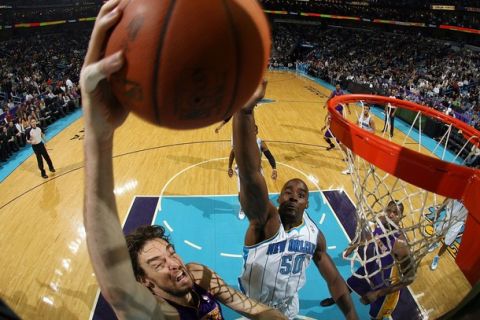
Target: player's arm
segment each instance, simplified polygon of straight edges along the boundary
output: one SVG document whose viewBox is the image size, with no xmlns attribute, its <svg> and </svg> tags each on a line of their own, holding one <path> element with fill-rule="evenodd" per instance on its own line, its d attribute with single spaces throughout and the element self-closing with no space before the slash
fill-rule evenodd
<svg viewBox="0 0 480 320">
<path fill-rule="evenodd" d="M 272 169 L 272 173 L 271 178 L 274 180 L 276 180 L 277 176 L 276 163 L 275 159 L 273 155 L 270 151 L 267 145 L 263 140 L 261 143 L 261 150 L 262 152 L 268 160 L 269 163 Z"/>
<path fill-rule="evenodd" d="M 412 260 L 410 252 L 405 238 L 401 235 L 395 242 L 392 252 L 399 271 L 402 275 L 401 280 L 394 283 L 390 286 L 369 292 L 361 298 L 361 303 L 368 304 L 376 300 L 380 297 L 384 296 L 397 291 L 409 285 L 413 282 L 415 275 L 414 261 Z"/>
<path fill-rule="evenodd" d="M 264 178 L 260 171 L 260 153 L 256 141 L 255 122 L 253 109 L 256 103 L 264 96 L 266 88 L 266 82 L 265 80 L 242 110 L 236 113 L 233 120 L 233 142 L 236 161 L 239 170 L 240 186 L 240 202 L 245 213 L 249 220 L 249 228 L 246 235 L 245 244 L 252 245 L 271 237 L 278 231 L 280 223 L 276 209 L 269 200 L 267 186 Z"/>
<path fill-rule="evenodd" d="M 351 298 L 350 293 L 344 280 L 330 257 L 326 252 L 326 241 L 321 231 L 318 232 L 317 245 L 313 258 L 314 262 L 322 276 L 326 281 L 332 297 L 347 319 L 358 319 L 358 317 Z"/>
<path fill-rule="evenodd" d="M 267 306 L 255 300 L 248 297 L 241 292 L 236 290 L 228 285 L 218 274 L 206 266 L 200 264 L 190 263 L 187 266 L 193 277 L 195 282 L 208 291 L 221 303 L 250 319 L 263 319 L 267 320 L 272 319 L 288 319 L 277 310 Z"/>
<path fill-rule="evenodd" d="M 235 157 L 234 149 L 232 148 L 229 155 L 228 170 L 228 176 L 231 177 L 233 176 L 233 170 L 232 168 Z"/>
<path fill-rule="evenodd" d="M 111 0 L 103 5 L 96 20 L 89 46 L 81 73 L 82 93 L 85 127 L 85 183 L 84 222 L 88 251 L 97 281 L 106 300 L 111 304 L 118 318 L 123 319 L 178 319 L 177 315 L 172 310 L 167 317 L 162 309 L 169 310 L 165 303 L 159 304 L 151 293 L 135 279 L 130 258 L 117 211 L 113 190 L 114 186 L 112 156 L 113 135 L 116 127 L 123 123 L 128 114 L 114 100 L 105 79 L 111 74 L 119 70 L 123 65 L 123 56 L 118 54 L 103 58 L 101 53 L 108 31 L 120 20 L 121 12 L 112 10 L 118 6 L 119 0 Z"/>
</svg>

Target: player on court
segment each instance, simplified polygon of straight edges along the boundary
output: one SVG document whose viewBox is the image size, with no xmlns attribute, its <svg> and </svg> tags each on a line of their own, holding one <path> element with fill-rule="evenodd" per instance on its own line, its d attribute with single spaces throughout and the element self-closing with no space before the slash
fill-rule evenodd
<svg viewBox="0 0 480 320">
<path fill-rule="evenodd" d="M 461 201 L 453 199 L 445 199 L 441 207 L 437 210 L 437 214 L 445 209 L 446 211 L 446 216 L 435 228 L 437 234 L 445 234 L 443 243 L 437 255 L 433 259 L 430 267 L 432 271 L 438 268 L 439 259 L 453 243 L 461 231 L 464 225 L 468 215 L 468 211 Z M 429 252 L 434 251 L 438 244 L 438 242 L 429 247 Z M 435 220 L 437 220 L 437 216 Z"/>
<path fill-rule="evenodd" d="M 260 172 L 260 155 L 256 141 L 253 107 L 256 101 L 250 101 L 245 108 L 234 115 L 233 124 L 234 149 L 240 177 L 240 202 L 249 220 L 249 226 L 246 232 L 244 243 L 244 260 L 243 271 L 239 279 L 240 288 L 246 295 L 276 308 L 285 314 L 289 319 L 293 319 L 298 315 L 299 309 L 298 291 L 302 288 L 306 280 L 306 269 L 312 259 L 329 286 L 329 290 L 347 319 L 358 319 L 347 286 L 327 252 L 327 248 L 325 238 L 305 211 L 308 206 L 309 191 L 305 183 L 299 179 L 293 179 L 285 183 L 278 198 L 278 208 L 269 201 L 265 179 Z M 264 97 L 267 81 L 263 82 L 263 93 L 258 97 Z"/>
<path fill-rule="evenodd" d="M 326 150 L 328 151 L 334 148 L 335 148 L 335 146 L 331 140 L 333 138 L 334 138 L 333 134 L 330 129 L 331 117 L 330 113 L 327 113 L 326 117 L 325 118 L 325 124 L 321 129 L 322 133 L 325 129 L 326 130 L 324 134 L 324 139 L 329 145 Z M 339 113 L 344 117 L 344 108 L 343 104 L 340 104 L 335 107 L 335 110 Z"/>
<path fill-rule="evenodd" d="M 324 108 L 326 108 L 329 100 L 337 96 L 344 95 L 345 93 L 341 88 L 340 84 L 337 83 L 336 86 L 335 90 L 332 91 L 324 106 Z M 336 110 L 342 113 L 343 115 L 343 105 L 338 105 L 337 107 L 336 105 Z M 346 104 L 348 112 L 348 114 L 351 114 L 351 110 L 349 104 Z"/>
<path fill-rule="evenodd" d="M 260 155 L 264 154 L 268 160 L 272 170 L 271 178 L 276 181 L 277 177 L 276 162 L 274 157 L 269 150 L 267 145 L 258 135 L 258 128 L 256 125 L 255 128 L 257 137 L 256 140 L 258 148 Z M 237 185 L 239 196 L 240 194 L 240 180 L 238 176 L 238 166 L 235 166 L 235 170 L 232 169 L 234 158 L 235 160 L 235 155 L 232 143 L 232 148 L 229 156 L 228 171 L 228 176 L 231 177 L 233 176 L 234 170 L 237 177 Z M 241 206 L 237 217 L 241 220 L 245 219 L 245 214 Z M 261 166 L 260 170 L 263 176 L 263 169 Z"/>
<path fill-rule="evenodd" d="M 376 130 L 375 124 L 370 113 L 370 106 L 361 102 L 362 108 L 362 112 L 358 119 L 357 123 L 361 128 L 370 132 L 374 133 Z"/>
<path fill-rule="evenodd" d="M 118 6 L 120 0 L 110 0 L 103 5 L 96 20 L 80 77 L 85 128 L 85 197 L 84 222 L 88 251 L 95 275 L 105 298 L 113 308 L 119 319 L 130 319 L 223 320 L 220 302 L 247 317 L 255 319 L 286 319 L 279 311 L 259 303 L 230 287 L 212 270 L 205 266 L 194 263 L 184 264 L 165 235 L 163 228 L 156 226 L 149 226 L 137 229 L 128 239 L 128 248 L 119 219 L 115 199 L 112 157 L 114 132 L 125 120 L 128 114 L 113 96 L 107 80 L 109 76 L 123 67 L 124 61 L 121 51 L 104 58 L 102 53 L 108 34 L 121 17 L 121 10 Z"/>
<path fill-rule="evenodd" d="M 370 305 L 369 315 L 373 319 L 390 319 L 391 315 L 395 309 L 400 297 L 401 290 L 413 282 L 414 276 L 414 271 L 411 264 L 410 254 L 405 237 L 399 230 L 399 223 L 403 216 L 404 207 L 402 203 L 394 201 L 390 201 L 385 209 L 385 214 L 379 217 L 379 223 L 372 225 L 373 236 L 376 242 L 376 246 L 372 243 L 368 244 L 364 261 L 368 260 L 365 266 L 360 267 L 355 273 L 362 276 L 367 275 L 368 279 L 359 278 L 353 275 L 347 280 L 348 287 L 361 297 L 361 302 Z M 332 298 L 328 298 L 321 301 L 321 305 L 326 307 L 336 303 Z M 350 247 L 344 252 L 344 256 L 348 256 L 354 251 L 354 247 Z M 371 233 L 367 231 L 366 240 L 371 240 Z M 401 272 L 405 280 L 399 281 L 398 276 Z M 357 249 L 358 254 L 362 254 L 364 249 Z"/>
<path fill-rule="evenodd" d="M 368 104 L 364 104 L 361 100 L 360 103 L 362 107 L 362 111 L 358 119 L 357 118 L 357 123 L 359 127 L 369 132 L 374 133 L 375 133 L 375 124 L 370 113 L 370 107 Z M 352 167 L 349 163 L 347 169 L 343 170 L 341 174 L 349 175 L 347 174 L 352 174 Z M 356 161 L 352 157 L 351 162 Z M 345 151 L 348 158 L 349 156 L 346 150 Z M 353 153 L 350 154 L 354 157 Z"/>
</svg>

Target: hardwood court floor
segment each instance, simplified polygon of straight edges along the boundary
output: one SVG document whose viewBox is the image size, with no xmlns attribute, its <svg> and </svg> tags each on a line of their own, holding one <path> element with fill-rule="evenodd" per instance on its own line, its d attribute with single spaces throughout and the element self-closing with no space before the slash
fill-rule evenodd
<svg viewBox="0 0 480 320">
<path fill-rule="evenodd" d="M 98 288 L 90 264 L 86 248 L 82 214 L 83 204 L 83 118 L 61 132 L 47 144 L 58 172 L 45 181 L 40 176 L 33 155 L 0 184 L 0 235 L 1 251 L 0 296 L 24 319 L 88 319 Z M 236 194 L 236 181 L 227 177 L 227 158 L 230 150 L 231 124 L 225 126 L 219 134 L 214 134 L 214 126 L 194 131 L 175 131 L 153 127 L 131 115 L 125 124 L 116 132 L 114 147 L 115 192 L 122 222 L 134 195 L 158 195 L 169 180 L 186 167 L 199 164 L 187 174 L 178 175 L 168 186 L 164 194 Z M 345 167 L 339 150 L 326 151 L 320 130 L 324 123 L 326 109 L 322 108 L 329 91 L 318 84 L 290 73 L 270 72 L 266 97 L 275 101 L 258 106 L 256 114 L 260 137 L 266 140 L 277 161 L 289 165 L 315 177 L 322 189 L 342 187 L 353 197 L 350 178 L 340 173 Z M 455 306 L 469 292 L 470 286 L 450 255 L 445 254 L 437 271 L 432 272 L 428 269 L 432 256 L 427 256 L 420 266 L 417 279 L 411 288 L 425 310 L 430 310 L 429 318 L 435 318 Z M 284 165 L 278 165 L 279 177 L 277 181 L 266 178 L 270 192 L 278 192 L 286 180 L 298 176 L 298 172 Z M 383 122 L 377 119 L 377 128 L 381 128 Z M 403 136 L 396 132 L 396 140 Z M 226 158 L 215 161 L 208 161 L 216 158 Z M 266 177 L 271 173 L 266 167 Z M 310 182 L 309 188 L 316 188 Z"/>
</svg>

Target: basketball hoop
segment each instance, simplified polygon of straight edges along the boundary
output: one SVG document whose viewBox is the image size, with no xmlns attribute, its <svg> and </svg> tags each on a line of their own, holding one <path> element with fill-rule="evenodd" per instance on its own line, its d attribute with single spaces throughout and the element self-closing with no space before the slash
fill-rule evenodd
<svg viewBox="0 0 480 320">
<path fill-rule="evenodd" d="M 355 253 L 350 259 L 354 275 L 367 280 L 376 274 L 355 274 L 356 266 L 375 262 L 382 266 L 373 273 L 379 273 L 400 263 L 395 261 L 385 266 L 378 234 L 373 233 L 371 225 L 374 224 L 382 229 L 380 237 L 385 237 L 384 241 L 390 241 L 392 235 L 401 234 L 406 240 L 409 250 L 411 268 L 415 271 L 421 260 L 428 252 L 428 248 L 445 235 L 427 231 L 437 224 L 452 224 L 457 221 L 438 212 L 441 204 L 445 198 L 461 200 L 469 212 L 460 249 L 456 259 L 458 265 L 472 284 L 480 279 L 480 241 L 477 236 L 480 232 L 480 170 L 466 166 L 461 154 L 475 146 L 480 147 L 480 132 L 460 121 L 431 108 L 407 101 L 375 95 L 354 94 L 338 96 L 328 101 L 328 106 L 331 117 L 330 129 L 341 144 L 346 147 L 346 157 L 351 176 L 357 203 L 357 230 L 351 246 Z M 335 106 L 342 103 L 358 104 L 359 102 L 383 106 L 390 104 L 399 109 L 407 110 L 413 120 L 401 145 L 386 138 L 364 130 L 335 111 Z M 427 119 L 436 122 L 442 132 L 437 141 L 429 140 L 430 150 L 422 144 L 422 135 Z M 385 209 L 391 201 L 401 202 L 404 207 L 403 217 L 397 225 L 386 217 Z M 464 137 L 460 150 L 452 154 L 448 149 L 452 132 Z M 367 248 L 374 246 L 375 255 L 367 254 Z M 390 286 L 389 279 L 383 279 L 385 284 Z"/>
</svg>

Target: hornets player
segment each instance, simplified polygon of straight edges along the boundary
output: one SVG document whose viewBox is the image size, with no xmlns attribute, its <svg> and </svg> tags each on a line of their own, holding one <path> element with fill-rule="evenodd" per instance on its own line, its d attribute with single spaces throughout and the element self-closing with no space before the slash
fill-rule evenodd
<svg viewBox="0 0 480 320">
<path fill-rule="evenodd" d="M 260 171 L 260 155 L 256 141 L 253 107 L 265 94 L 266 82 L 264 81 L 247 105 L 233 117 L 233 128 L 234 150 L 239 171 L 240 182 L 240 202 L 250 223 L 244 239 L 244 261 L 243 272 L 239 279 L 241 289 L 246 295 L 281 310 L 289 319 L 295 318 L 299 310 L 298 292 L 306 282 L 306 269 L 312 259 L 327 282 L 330 292 L 348 320 L 358 318 L 345 282 L 327 253 L 325 238 L 305 212 L 308 205 L 309 190 L 301 179 L 292 179 L 283 186 L 278 200 L 279 208 L 275 207 L 269 200 L 265 180 Z"/>
</svg>

